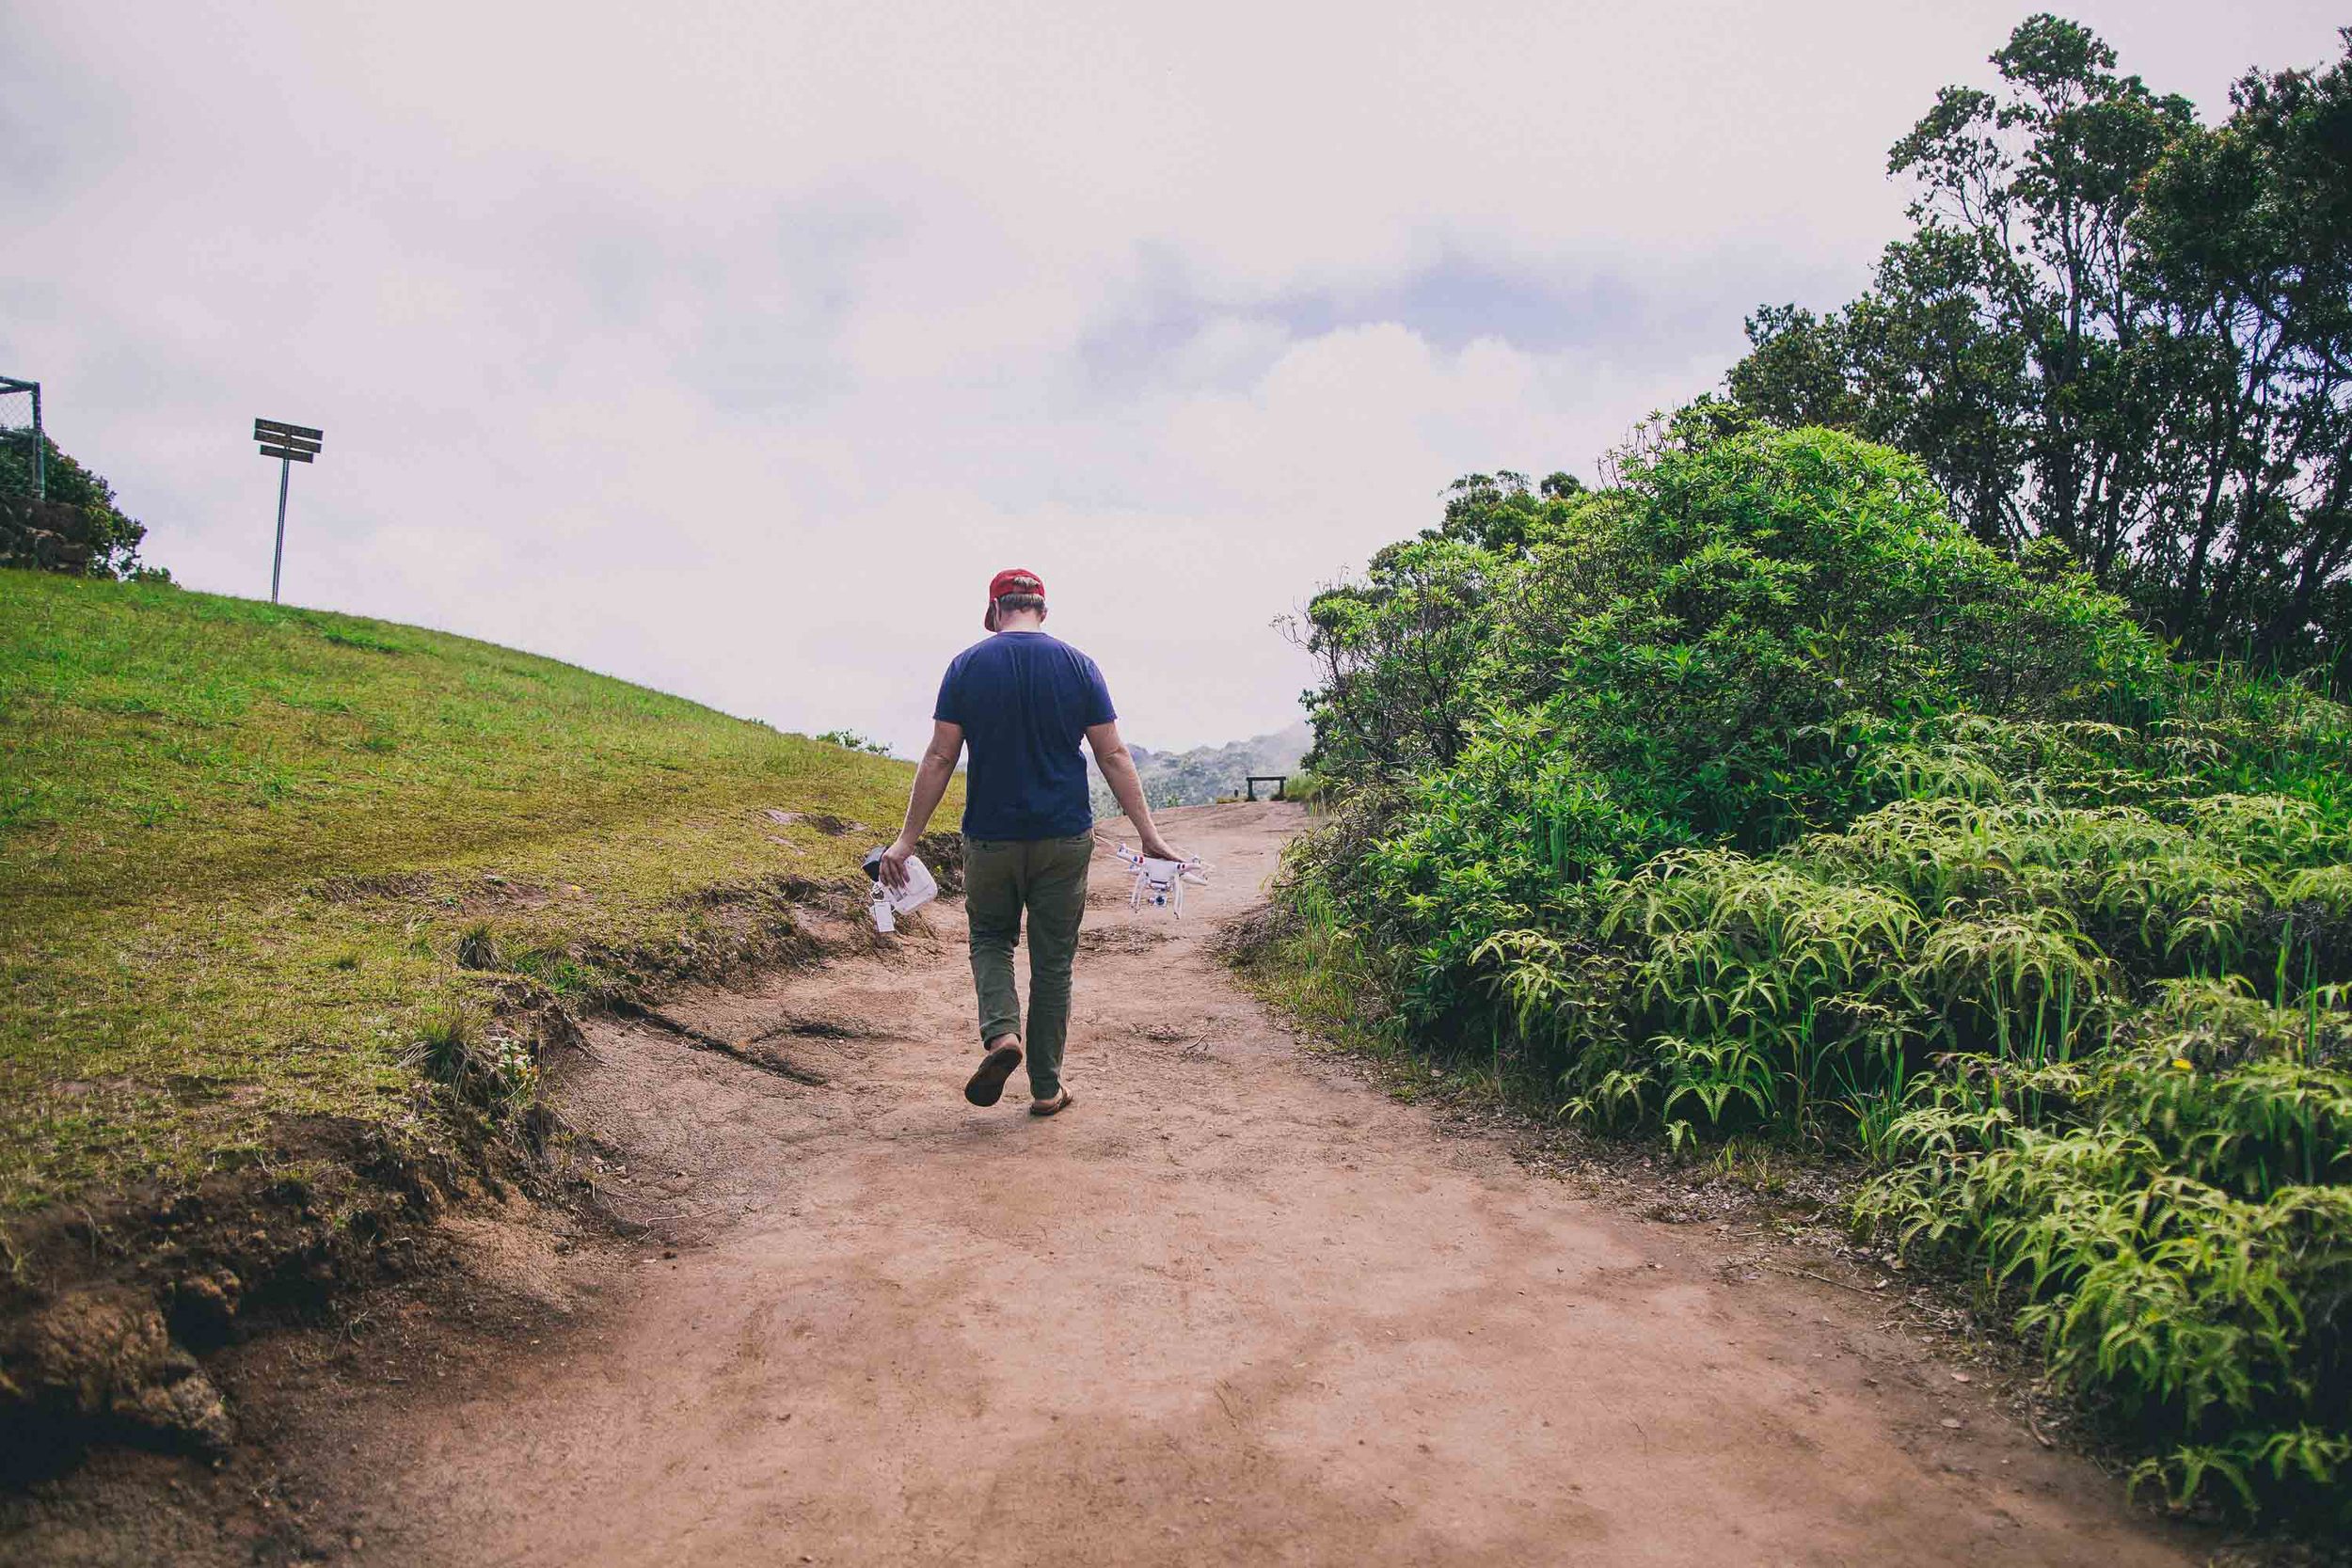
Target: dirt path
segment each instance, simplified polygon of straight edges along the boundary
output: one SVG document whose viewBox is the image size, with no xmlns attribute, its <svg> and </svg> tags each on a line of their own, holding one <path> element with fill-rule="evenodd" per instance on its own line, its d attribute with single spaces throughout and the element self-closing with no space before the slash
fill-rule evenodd
<svg viewBox="0 0 2352 1568">
<path fill-rule="evenodd" d="M 1068 1077 L 1079 1102 L 1060 1119 L 1029 1118 L 1021 1081 L 993 1112 L 970 1109 L 957 1092 L 973 1056 L 960 910 L 895 950 L 667 1009 L 712 1037 L 779 1052 L 793 1075 L 754 1068 L 647 1024 L 603 1026 L 567 1091 L 576 1115 L 628 1158 L 612 1197 L 659 1235 L 617 1296 L 501 1377 L 453 1379 L 349 1425 L 362 1560 L 456 1563 L 1131 1562 L 2151 1563 L 2190 1561 L 2178 1542 L 2124 1513 L 2115 1486 L 2082 1463 L 2047 1452 L 1848 1293 L 1778 1276 L 1724 1284 L 1725 1242 L 1605 1210 L 1304 1058 L 1204 950 L 1215 922 L 1251 902 L 1296 814 L 1262 804 L 1176 813 L 1168 832 L 1218 866 L 1182 924 L 1125 910 L 1120 879 L 1098 868 Z"/>
</svg>

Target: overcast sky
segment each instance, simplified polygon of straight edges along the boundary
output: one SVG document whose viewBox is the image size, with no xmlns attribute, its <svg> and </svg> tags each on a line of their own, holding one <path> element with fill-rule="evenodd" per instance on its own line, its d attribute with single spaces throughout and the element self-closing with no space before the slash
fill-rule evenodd
<svg viewBox="0 0 2352 1568">
<path fill-rule="evenodd" d="M 255 415 L 325 427 L 325 457 L 294 476 L 285 588 L 290 601 L 426 624 L 540 651 L 803 731 L 844 725 L 918 746 L 940 666 L 973 639 L 990 572 L 1019 563 L 1047 579 L 1056 631 L 1097 656 L 1133 740 L 1160 748 L 1232 739 L 1288 723 L 1307 671 L 1268 625 L 1381 544 L 1434 520 L 1447 482 L 1469 469 L 1593 469 L 1641 416 L 1713 386 L 1743 345 L 1740 318 L 1760 301 L 1843 302 L 1900 221 L 1883 157 L 1947 81 L 1976 81 L 2026 5 L 1979 3 L 1241 5 L 571 4 L 234 5 L 0 3 L 0 372 L 41 380 L 52 436 L 105 474 L 151 531 L 146 554 L 193 588 L 265 596 L 278 471 L 246 438 Z M 2139 73 L 2216 115 L 2235 74 L 2332 57 L 2340 8 L 2291 0 L 2193 3 L 2074 4 Z"/>
</svg>

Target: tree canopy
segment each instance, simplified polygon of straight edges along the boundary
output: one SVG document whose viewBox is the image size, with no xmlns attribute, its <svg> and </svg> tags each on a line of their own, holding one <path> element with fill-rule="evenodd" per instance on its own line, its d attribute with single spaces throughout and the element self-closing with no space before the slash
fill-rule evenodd
<svg viewBox="0 0 2352 1568">
<path fill-rule="evenodd" d="M 2342 58 L 2324 69 L 2249 73 L 2233 87 L 2228 119 L 2206 127 L 2187 102 L 2118 71 L 2115 52 L 2088 28 L 2045 13 L 2026 19 L 1995 55 L 2000 91 L 1951 87 L 1890 153 L 1889 171 L 1915 181 L 1911 234 L 1886 246 L 1871 289 L 1838 311 L 1767 306 L 1748 320 L 1753 350 L 1730 373 L 1727 389 L 1745 410 L 1778 423 L 1849 429 L 1916 454 L 1978 539 L 2017 553 L 2035 539 L 2054 540 L 2185 651 L 2327 671 L 2339 686 L 2352 680 L 2352 28 Z"/>
</svg>

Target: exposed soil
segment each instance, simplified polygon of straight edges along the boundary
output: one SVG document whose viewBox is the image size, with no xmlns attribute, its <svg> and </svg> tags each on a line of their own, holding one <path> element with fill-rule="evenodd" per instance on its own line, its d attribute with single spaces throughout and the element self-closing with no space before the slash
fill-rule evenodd
<svg viewBox="0 0 2352 1568">
<path fill-rule="evenodd" d="M 191 1461 L 111 1455 L 17 1523 L 28 1561 L 240 1560 L 304 1556 L 395 1563 L 1190 1562 L 2181 1563 L 2203 1555 L 2198 1537 L 2128 1511 L 2115 1481 L 2032 1436 L 1985 1378 L 1967 1382 L 1860 1290 L 1757 1262 L 1754 1238 L 1641 1214 L 1530 1168 L 1499 1137 L 1457 1136 L 1308 1053 L 1232 982 L 1207 939 L 1254 900 L 1300 810 L 1263 802 L 1170 813 L 1168 836 L 1216 863 L 1182 919 L 1128 910 L 1117 863 L 1098 861 L 1066 1077 L 1077 1102 L 1060 1117 L 1029 1117 L 1022 1074 L 998 1107 L 976 1111 L 959 1094 L 977 1053 L 960 908 L 940 906 L 886 944 L 842 926 L 820 965 L 590 1025 L 557 1079 L 601 1201 L 628 1241 L 555 1235 L 525 1215 L 477 1217 L 444 1227 L 474 1264 L 470 1327 L 427 1294 L 374 1302 L 375 1324 L 247 1348 L 213 1369 L 233 1403 L 268 1405 L 259 1449 L 213 1472 Z"/>
</svg>

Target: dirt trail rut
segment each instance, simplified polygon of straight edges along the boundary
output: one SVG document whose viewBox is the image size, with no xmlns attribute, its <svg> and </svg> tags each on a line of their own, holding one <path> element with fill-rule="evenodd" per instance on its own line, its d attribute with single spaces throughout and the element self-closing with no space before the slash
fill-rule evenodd
<svg viewBox="0 0 2352 1568">
<path fill-rule="evenodd" d="M 658 1239 L 613 1297 L 494 1382 L 441 1386 L 366 1422 L 352 1449 L 366 1560 L 471 1563 L 1115 1562 L 2164 1563 L 2189 1560 L 2179 1542 L 2126 1513 L 2111 1481 L 2036 1442 L 1876 1324 L 1867 1301 L 1788 1277 L 1722 1283 L 1726 1243 L 1608 1211 L 1305 1058 L 1205 950 L 1216 922 L 1250 904 L 1298 815 L 1263 803 L 1173 813 L 1168 832 L 1217 865 L 1182 921 L 1127 911 L 1115 865 L 1100 863 L 1079 970 L 1067 1116 L 1030 1118 L 1020 1074 L 1002 1105 L 976 1112 L 958 1094 L 974 1056 L 960 909 L 949 905 L 893 950 L 666 1008 L 695 1030 L 780 1054 L 794 1075 L 757 1069 L 644 1022 L 603 1025 L 567 1090 L 574 1114 L 628 1158 L 612 1196 Z"/>
</svg>

